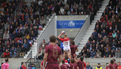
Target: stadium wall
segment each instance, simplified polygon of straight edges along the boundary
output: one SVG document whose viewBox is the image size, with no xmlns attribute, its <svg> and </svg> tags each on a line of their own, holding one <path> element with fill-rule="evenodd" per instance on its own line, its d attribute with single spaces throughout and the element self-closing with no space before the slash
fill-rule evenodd
<svg viewBox="0 0 121 69">
<path fill-rule="evenodd" d="M 21 62 L 25 62 L 29 59 L 19 58 L 10 58 L 9 61 L 9 69 L 19 69 L 19 68 L 21 64 Z M 0 58 L 0 63 L 6 62 L 4 60 L 4 58 Z"/>
<path fill-rule="evenodd" d="M 93 68 L 94 69 L 95 69 L 95 68 L 97 65 L 97 63 L 101 63 L 102 67 L 105 69 L 106 65 L 106 63 L 110 63 L 110 60 L 114 58 L 86 58 L 83 60 L 87 63 L 88 61 Z M 19 69 L 19 68 L 21 64 L 21 62 L 25 62 L 29 60 L 30 59 L 18 58 L 10 58 L 9 61 L 10 68 L 8 69 Z M 116 60 L 116 62 L 121 62 L 121 58 L 115 58 Z M 0 63 L 4 62 L 4 58 L 0 58 Z M 40 61 L 40 63 L 41 63 L 41 62 Z"/>
<path fill-rule="evenodd" d="M 61 16 L 57 16 L 56 26 L 57 30 L 57 35 L 58 35 L 62 32 L 60 31 L 65 31 L 68 36 L 68 37 L 72 38 L 76 38 L 75 37 L 82 27 L 86 20 L 88 16 L 89 15 L 65 15 Z M 77 21 L 83 22 L 79 24 L 72 27 L 69 26 L 70 22 L 74 22 L 71 24 L 73 25 L 73 23 L 75 23 L 75 24 L 79 22 Z M 59 20 L 60 24 L 63 24 L 61 25 L 66 27 L 58 27 L 59 24 L 58 23 Z M 82 24 L 80 28 L 78 25 Z M 65 22 L 65 23 L 64 24 L 64 22 Z"/>
</svg>

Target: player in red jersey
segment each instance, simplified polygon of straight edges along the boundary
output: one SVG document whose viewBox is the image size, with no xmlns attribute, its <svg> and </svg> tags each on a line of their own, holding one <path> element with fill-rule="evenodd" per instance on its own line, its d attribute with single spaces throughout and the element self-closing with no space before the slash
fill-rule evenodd
<svg viewBox="0 0 121 69">
<path fill-rule="evenodd" d="M 121 69 L 121 65 L 119 61 L 118 64 L 118 69 Z"/>
<path fill-rule="evenodd" d="M 108 68 L 109 69 L 119 69 L 115 67 L 114 60 L 111 60 L 109 65 Z"/>
<path fill-rule="evenodd" d="M 118 68 L 118 64 L 117 64 L 115 59 L 113 59 L 115 68 Z"/>
<path fill-rule="evenodd" d="M 85 58 L 81 57 L 80 56 L 80 60 L 77 62 L 78 69 L 86 69 L 86 63 L 82 60 Z"/>
<path fill-rule="evenodd" d="M 59 62 L 62 62 L 61 61 L 61 49 L 58 45 L 57 47 L 56 41 L 56 37 L 55 36 L 51 36 L 50 38 L 50 42 L 48 46 L 47 45 L 45 49 L 44 60 L 44 65 L 45 69 L 59 69 Z M 46 62 L 46 60 L 47 61 L 47 65 Z M 46 67 L 45 66 L 46 63 Z M 59 61 L 58 60 L 59 58 Z"/>
<path fill-rule="evenodd" d="M 70 68 L 71 69 L 77 69 L 77 64 L 76 64 L 74 59 L 71 59 Z"/>
<path fill-rule="evenodd" d="M 74 59 L 75 53 L 77 50 L 77 46 L 76 46 L 74 41 L 72 39 L 71 42 L 71 47 L 70 45 L 71 49 L 71 55 Z"/>
<path fill-rule="evenodd" d="M 63 59 L 62 64 L 60 67 L 60 69 L 69 69 L 70 68 L 70 64 L 69 66 L 67 59 L 65 62 Z"/>
<path fill-rule="evenodd" d="M 109 69 L 109 65 L 110 64 L 106 63 L 106 69 Z"/>
<path fill-rule="evenodd" d="M 69 57 L 70 58 L 71 58 L 71 54 L 70 45 L 70 41 L 69 37 L 66 36 L 68 35 L 64 33 L 66 32 L 62 31 L 60 35 L 59 34 L 58 39 L 62 41 L 63 43 L 64 56 L 65 56 L 65 52 L 67 52 Z M 64 35 L 64 38 L 61 38 L 62 35 Z"/>
</svg>

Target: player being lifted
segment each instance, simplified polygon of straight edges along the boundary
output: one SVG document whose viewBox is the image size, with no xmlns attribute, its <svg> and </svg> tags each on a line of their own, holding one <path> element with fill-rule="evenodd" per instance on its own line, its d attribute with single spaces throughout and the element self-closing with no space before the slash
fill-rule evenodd
<svg viewBox="0 0 121 69">
<path fill-rule="evenodd" d="M 58 39 L 62 41 L 64 54 L 63 56 L 65 56 L 65 53 L 67 53 L 69 58 L 71 59 L 71 53 L 70 44 L 70 40 L 68 36 L 67 38 L 67 33 L 66 35 L 65 31 L 62 31 L 60 35 L 59 34 Z M 60 37 L 63 35 L 64 35 L 64 38 Z"/>
</svg>

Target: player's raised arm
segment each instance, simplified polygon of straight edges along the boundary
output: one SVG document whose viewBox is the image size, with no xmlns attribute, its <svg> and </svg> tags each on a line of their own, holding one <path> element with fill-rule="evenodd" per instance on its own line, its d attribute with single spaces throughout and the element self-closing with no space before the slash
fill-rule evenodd
<svg viewBox="0 0 121 69">
<path fill-rule="evenodd" d="M 60 35 L 58 35 L 58 39 L 61 39 L 61 37 L 65 32 L 66 31 L 62 31 Z"/>
</svg>

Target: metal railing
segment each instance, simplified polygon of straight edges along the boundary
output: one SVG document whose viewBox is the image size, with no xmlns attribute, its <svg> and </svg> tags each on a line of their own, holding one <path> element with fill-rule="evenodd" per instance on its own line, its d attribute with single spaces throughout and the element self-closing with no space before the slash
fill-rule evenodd
<svg viewBox="0 0 121 69">
<path fill-rule="evenodd" d="M 49 37 L 52 35 L 56 35 L 56 25 L 55 20 L 56 22 L 55 18 L 55 14 L 53 14 L 49 20 L 46 26 L 38 37 L 37 40 L 37 46 L 38 48 L 37 49 L 39 50 L 39 47 L 43 41 L 44 38 L 46 42 L 49 42 Z"/>
</svg>

